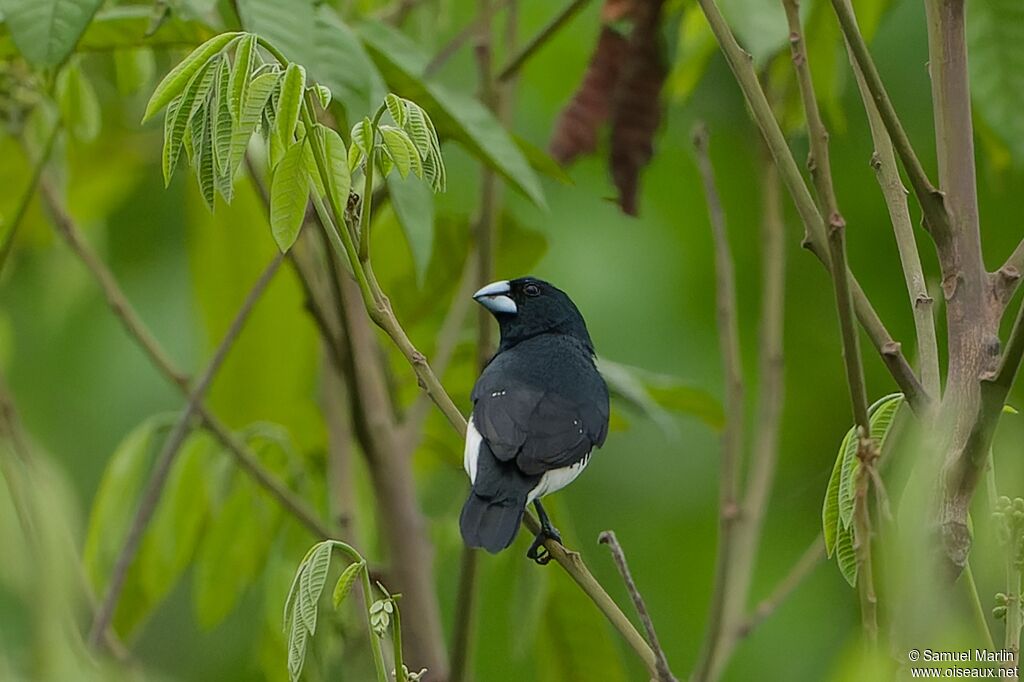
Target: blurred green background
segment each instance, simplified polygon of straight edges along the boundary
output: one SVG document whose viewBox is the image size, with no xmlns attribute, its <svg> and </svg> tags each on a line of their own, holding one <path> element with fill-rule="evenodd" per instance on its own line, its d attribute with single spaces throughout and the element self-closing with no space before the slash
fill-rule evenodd
<svg viewBox="0 0 1024 682">
<path fill-rule="evenodd" d="M 706 120 L 736 262 L 744 365 L 753 404 L 760 293 L 758 138 L 727 66 L 714 50 L 689 93 L 670 76 L 652 162 L 642 173 L 639 218 L 621 215 L 606 166 L 606 145 L 569 168 L 570 184 L 543 177 L 546 212 L 508 188 L 498 244 L 498 276 L 539 275 L 569 292 L 585 315 L 599 353 L 605 358 L 674 377 L 684 385 L 721 397 L 723 384 L 714 316 L 713 254 L 706 209 L 691 151 L 690 132 L 695 120 Z M 180 169 L 167 191 L 160 184 L 160 120 L 138 125 L 153 82 L 132 95 L 120 92 L 110 54 L 91 53 L 80 59 L 98 97 L 101 127 L 94 140 L 59 138 L 47 174 L 64 192 L 70 214 L 114 272 L 133 304 L 178 365 L 195 374 L 203 367 L 255 278 L 275 250 L 262 206 L 246 180 L 239 179 L 235 202 L 208 214 L 192 176 Z M 150 416 L 176 412 L 184 403 L 113 318 L 96 284 L 53 231 L 49 214 L 35 197 L 0 283 L 0 362 L 36 452 L 67 482 L 53 508 L 71 510 L 73 541 L 79 548 L 105 467 L 123 437 Z M 616 530 L 677 675 L 685 675 L 698 654 L 709 602 L 717 534 L 718 433 L 706 420 L 673 411 L 666 424 L 616 402 L 618 427 L 582 478 L 552 500 L 555 522 L 624 609 L 629 602 L 612 563 L 595 538 L 604 529 Z M 799 245 L 802 232 L 786 196 L 787 261 L 785 402 L 780 461 L 752 590 L 754 602 L 765 595 L 819 531 L 822 498 L 839 441 L 851 423 L 831 287 L 825 272 Z M 223 577 L 223 618 L 201 614 L 203 571 L 194 564 L 127 639 L 144 678 L 237 680 L 286 678 L 284 642 L 276 623 L 292 571 L 313 538 L 287 521 L 249 575 Z M 510 551 L 481 559 L 474 679 L 490 682 L 567 679 L 554 670 L 575 669 L 583 680 L 642 679 L 634 657 L 556 565 L 539 568 L 523 559 L 527 540 L 521 537 Z M 262 421 L 283 426 L 306 470 L 300 490 L 325 515 L 324 470 L 326 433 L 319 405 L 323 357 L 296 278 L 287 268 L 272 283 L 212 387 L 208 405 L 234 429 Z M 849 261 L 893 335 L 913 358 L 913 326 L 892 233 L 869 161 L 872 143 L 839 40 L 835 40 L 834 103 L 826 108 L 838 196 L 848 224 Z M 776 613 L 740 644 L 726 678 L 842 679 L 859 640 L 858 600 L 832 563 L 822 563 Z M 437 237 L 426 277 L 419 283 L 392 210 L 381 209 L 375 228 L 375 266 L 414 342 L 428 354 L 464 257 L 479 199 L 480 163 L 457 144 L 445 143 L 449 190 L 436 198 Z M 516 96 L 511 130 L 539 147 L 546 147 L 554 122 L 581 78 L 599 29 L 599 3 L 592 3 L 525 65 Z M 872 49 L 900 114 L 927 168 L 934 168 L 924 11 L 920 0 L 882 2 Z M 457 516 L 465 489 L 460 443 L 434 411 L 415 462 L 420 501 L 429 520 L 443 621 L 450 632 L 460 555 Z M 0 658 L 14 677 L 31 670 L 34 655 L 32 567 L 5 488 L 0 490 Z M 987 265 L 995 269 L 1019 241 L 1023 170 L 999 133 L 984 123 L 979 137 L 978 175 Z M 433 54 L 476 14 L 470 0 L 425 0 L 413 9 L 402 28 L 426 54 Z M 26 185 L 31 164 L 16 136 L 0 136 L 0 217 L 10 219 Z M 336 671 L 335 643 L 357 626 L 323 628 L 306 669 L 309 679 L 369 679 L 367 672 Z M 746 39 L 762 42 L 766 54 L 785 47 L 781 12 L 750 10 L 751 2 L 721 0 L 734 17 L 753 12 Z M 1004 490 L 1020 493 L 1022 427 L 1013 417 L 1005 421 L 995 448 Z M 445 383 L 460 408 L 468 409 L 474 334 L 471 316 Z M 477 75 L 470 44 L 437 74 L 451 89 L 473 95 Z M 363 474 L 359 502 L 366 556 L 382 560 L 372 527 L 372 492 Z M 531 36 L 555 11 L 549 3 L 519 3 L 519 35 Z M 883 366 L 864 343 L 870 398 L 895 390 Z M 663 29 L 670 61 L 683 59 L 678 47 L 680 5 L 669 4 Z M 1002 578 L 995 563 L 975 567 L 982 595 L 996 591 Z M 412 373 L 395 355 L 393 377 L 405 401 L 416 389 Z M 181 51 L 159 50 L 155 70 L 158 79 L 181 57 Z M 371 15 L 381 6 L 365 1 L 342 7 L 346 18 Z M 937 272 L 930 246 L 920 240 L 927 271 Z M 792 143 L 799 160 L 807 151 L 797 130 Z M 232 16 L 228 8 L 205 2 L 215 15 Z"/>
</svg>

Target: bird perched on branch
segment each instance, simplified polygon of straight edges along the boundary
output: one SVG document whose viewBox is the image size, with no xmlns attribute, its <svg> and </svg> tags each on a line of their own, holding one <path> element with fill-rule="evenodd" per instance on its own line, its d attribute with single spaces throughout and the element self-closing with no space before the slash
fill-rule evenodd
<svg viewBox="0 0 1024 682">
<path fill-rule="evenodd" d="M 595 366 L 593 345 L 581 313 L 565 293 L 543 280 L 527 277 L 491 283 L 475 293 L 473 297 L 493 314 L 500 327 L 500 346 L 476 382 L 472 395 L 474 405 L 467 429 L 464 464 L 473 488 L 461 511 L 460 528 L 465 544 L 497 553 L 512 544 L 527 506 L 534 503 L 542 526 L 526 556 L 544 565 L 551 559 L 542 544 L 548 537 L 561 542 L 539 499 L 570 484 L 587 465 L 594 448 L 603 445 L 608 430 L 609 400 L 607 386 Z"/>
</svg>

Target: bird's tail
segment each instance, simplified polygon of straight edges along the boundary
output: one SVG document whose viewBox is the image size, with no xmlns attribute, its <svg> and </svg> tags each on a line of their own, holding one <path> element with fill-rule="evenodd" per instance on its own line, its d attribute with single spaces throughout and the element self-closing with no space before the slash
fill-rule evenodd
<svg viewBox="0 0 1024 682">
<path fill-rule="evenodd" d="M 467 546 L 484 548 L 491 553 L 496 553 L 508 547 L 514 539 L 524 514 L 527 496 L 525 492 L 521 495 L 513 495 L 496 498 L 481 496 L 474 487 L 463 507 L 460 518 L 460 527 L 462 536 Z"/>
</svg>

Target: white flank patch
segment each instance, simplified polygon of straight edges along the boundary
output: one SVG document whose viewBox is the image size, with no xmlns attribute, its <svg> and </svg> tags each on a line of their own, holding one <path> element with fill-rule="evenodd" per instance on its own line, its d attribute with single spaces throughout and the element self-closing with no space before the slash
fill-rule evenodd
<svg viewBox="0 0 1024 682">
<path fill-rule="evenodd" d="M 475 427 L 472 415 L 468 421 L 464 454 L 464 468 L 470 479 L 471 483 L 475 483 L 482 436 Z"/>
<path fill-rule="evenodd" d="M 588 464 L 591 453 L 589 451 L 581 460 L 570 466 L 555 469 L 545 472 L 537 486 L 528 494 L 527 505 L 537 499 L 561 489 L 573 482 Z"/>
</svg>

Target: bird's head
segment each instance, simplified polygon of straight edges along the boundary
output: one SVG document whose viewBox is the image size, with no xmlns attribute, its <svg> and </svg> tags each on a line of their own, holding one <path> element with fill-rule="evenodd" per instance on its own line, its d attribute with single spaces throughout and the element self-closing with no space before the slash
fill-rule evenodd
<svg viewBox="0 0 1024 682">
<path fill-rule="evenodd" d="M 564 292 L 547 282 L 533 277 L 524 277 L 519 279 L 498 281 L 487 285 L 474 294 L 474 299 L 490 311 L 498 322 L 501 334 L 501 347 L 506 348 L 526 339 L 545 333 L 565 334 L 577 338 L 592 350 L 592 343 L 583 318 L 576 306 Z"/>
</svg>

